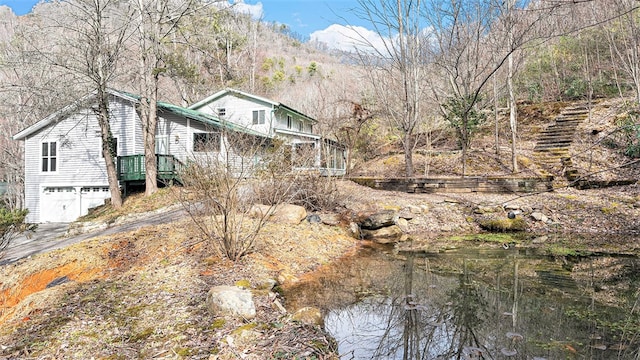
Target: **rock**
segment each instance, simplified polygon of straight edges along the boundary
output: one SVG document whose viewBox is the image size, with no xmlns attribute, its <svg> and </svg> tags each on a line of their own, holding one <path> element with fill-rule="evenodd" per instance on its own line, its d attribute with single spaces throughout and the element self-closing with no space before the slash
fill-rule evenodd
<svg viewBox="0 0 640 360">
<path fill-rule="evenodd" d="M 531 214 L 531 218 L 532 218 L 536 221 L 546 222 L 549 220 L 547 216 L 540 212 L 534 212 L 532 213 Z"/>
<path fill-rule="evenodd" d="M 504 209 L 508 211 L 511 210 L 519 210 L 522 208 L 518 205 L 514 204 L 505 204 L 504 207 Z"/>
<path fill-rule="evenodd" d="M 398 218 L 397 212 L 393 210 L 385 210 L 380 212 L 373 214 L 366 218 L 360 225 L 362 229 L 374 230 L 390 226 L 395 224 Z"/>
<path fill-rule="evenodd" d="M 335 226 L 339 225 L 341 221 L 341 218 L 339 214 L 331 213 L 322 213 L 324 214 L 319 214 L 322 223 L 326 225 Z"/>
<path fill-rule="evenodd" d="M 308 217 L 306 210 L 301 206 L 289 204 L 281 204 L 276 207 L 267 205 L 257 204 L 252 206 L 249 214 L 255 217 L 259 217 L 268 216 L 270 221 L 289 224 L 298 224 Z"/>
<path fill-rule="evenodd" d="M 406 220 L 410 220 L 414 218 L 414 214 L 408 211 L 404 210 L 398 213 L 398 218 L 404 219 Z"/>
<path fill-rule="evenodd" d="M 480 205 L 474 209 L 474 213 L 477 214 L 501 213 L 504 211 L 503 207 L 499 205 Z"/>
<path fill-rule="evenodd" d="M 353 237 L 357 239 L 361 239 L 362 237 L 360 226 L 354 222 L 351 222 L 349 225 L 349 232 L 351 235 Z"/>
<path fill-rule="evenodd" d="M 287 284 L 295 283 L 299 281 L 299 279 L 294 275 L 286 271 L 282 271 L 278 274 L 277 279 L 278 283 L 282 285 Z"/>
<path fill-rule="evenodd" d="M 258 204 L 254 204 L 251 208 L 249 212 L 250 216 L 258 218 L 272 215 L 274 211 L 274 207 L 269 205 Z"/>
<path fill-rule="evenodd" d="M 259 281 L 257 286 L 256 288 L 260 290 L 272 290 L 278 283 L 278 281 L 274 279 L 268 278 Z"/>
<path fill-rule="evenodd" d="M 372 240 L 379 243 L 390 243 L 395 242 L 404 234 L 400 227 L 396 225 L 392 225 L 374 230 L 363 229 L 362 234 L 363 238 Z"/>
<path fill-rule="evenodd" d="M 237 346 L 244 347 L 249 346 L 256 343 L 260 339 L 262 335 L 260 332 L 254 330 L 248 329 L 242 329 L 234 331 L 235 335 L 235 343 Z"/>
<path fill-rule="evenodd" d="M 321 312 L 318 308 L 312 307 L 305 307 L 298 310 L 292 315 L 291 320 L 302 323 L 308 325 L 323 326 L 323 317 Z"/>
<path fill-rule="evenodd" d="M 546 242 L 547 242 L 548 238 L 547 236 L 541 236 L 533 239 L 532 242 L 534 244 L 542 244 Z"/>
<path fill-rule="evenodd" d="M 409 212 L 415 214 L 420 214 L 424 211 L 423 210 L 420 206 L 411 205 L 409 205 L 406 207 Z"/>
<path fill-rule="evenodd" d="M 397 220 L 396 224 L 401 230 L 404 233 L 408 233 L 409 231 L 409 225 L 407 219 L 401 217 Z"/>
<path fill-rule="evenodd" d="M 252 294 L 249 290 L 241 289 L 235 286 L 229 286 L 224 285 L 211 288 L 207 295 L 206 301 L 208 309 L 216 316 L 229 316 L 250 319 L 254 318 L 256 314 L 256 309 L 253 301 Z"/>
<path fill-rule="evenodd" d="M 516 217 L 512 219 L 502 216 L 490 215 L 486 215 L 476 220 L 479 226 L 483 229 L 489 231 L 497 232 L 512 231 L 525 231 L 527 227 L 526 221 L 521 217 Z"/>
</svg>

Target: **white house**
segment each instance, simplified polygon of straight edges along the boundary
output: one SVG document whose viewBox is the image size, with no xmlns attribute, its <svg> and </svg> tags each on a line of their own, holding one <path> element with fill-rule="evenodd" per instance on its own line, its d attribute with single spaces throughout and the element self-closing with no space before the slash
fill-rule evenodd
<svg viewBox="0 0 640 360">
<path fill-rule="evenodd" d="M 106 169 L 102 155 L 101 133 L 94 110 L 96 100 L 94 95 L 87 96 L 41 120 L 13 136 L 15 140 L 24 140 L 25 168 L 25 203 L 29 212 L 26 221 L 33 223 L 56 222 L 70 222 L 88 213 L 89 208 L 101 205 L 110 197 Z M 197 159 L 199 155 L 216 151 L 219 155 L 225 153 L 225 143 L 222 133 L 239 132 L 258 138 L 271 139 L 277 136 L 286 137 L 296 144 L 309 143 L 319 148 L 322 140 L 312 133 L 313 120 L 289 108 L 269 102 L 257 102 L 246 110 L 236 109 L 229 101 L 229 113 L 220 116 L 196 110 L 197 106 L 186 108 L 158 102 L 158 125 L 156 133 L 156 153 L 158 157 L 158 181 L 171 181 L 177 178 L 178 167 L 191 159 Z M 120 185 L 126 190 L 128 185 L 144 183 L 144 152 L 141 122 L 136 110 L 139 98 L 134 95 L 109 89 L 110 126 L 115 143 Z M 271 126 L 275 122 L 281 120 L 275 114 L 291 115 L 291 122 L 300 121 L 302 127 L 296 130 Z M 257 124 L 253 124 L 253 118 L 238 117 L 231 121 L 230 114 L 243 112 L 251 115 L 257 110 Z M 326 141 L 332 148 L 339 149 L 337 144 Z M 210 102 L 201 102 L 203 110 L 211 110 L 204 106 Z M 215 144 L 204 149 L 202 143 Z M 339 173 L 341 169 L 337 168 L 330 173 Z"/>
<path fill-rule="evenodd" d="M 336 142 L 323 138 L 314 132 L 316 120 L 284 104 L 238 90 L 228 88 L 218 92 L 203 100 L 191 105 L 189 109 L 216 116 L 223 122 L 230 122 L 255 131 L 271 138 L 280 138 L 292 146 L 292 160 L 296 165 L 295 156 L 301 152 L 311 149 L 315 154 L 315 161 L 311 164 L 297 164 L 301 167 L 308 167 L 319 170 L 326 175 L 344 175 L 346 171 L 346 149 Z"/>
</svg>

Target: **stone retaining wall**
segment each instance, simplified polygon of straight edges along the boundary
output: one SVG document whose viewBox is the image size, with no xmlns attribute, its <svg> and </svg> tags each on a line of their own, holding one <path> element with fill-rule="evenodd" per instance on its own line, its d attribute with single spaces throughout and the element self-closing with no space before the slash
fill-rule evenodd
<svg viewBox="0 0 640 360">
<path fill-rule="evenodd" d="M 546 177 L 532 177 L 512 178 L 492 177 L 438 178 L 381 178 L 359 177 L 350 179 L 356 183 L 376 189 L 398 191 L 413 193 L 424 193 L 447 192 L 451 193 L 474 192 L 499 193 L 527 193 L 553 190 L 553 176 Z"/>
</svg>

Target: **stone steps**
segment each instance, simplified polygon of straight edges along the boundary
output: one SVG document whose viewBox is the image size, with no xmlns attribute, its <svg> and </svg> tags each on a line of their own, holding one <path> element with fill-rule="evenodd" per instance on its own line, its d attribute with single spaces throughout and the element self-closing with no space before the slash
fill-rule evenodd
<svg viewBox="0 0 640 360">
<path fill-rule="evenodd" d="M 576 104 L 567 107 L 557 116 L 554 123 L 550 125 L 539 134 L 534 151 L 534 160 L 541 166 L 543 174 L 555 176 L 562 176 L 571 181 L 576 180 L 579 176 L 578 172 L 573 166 L 570 155 L 570 148 L 573 142 L 575 132 L 578 127 L 584 120 L 588 118 L 589 110 L 585 104 Z"/>
</svg>

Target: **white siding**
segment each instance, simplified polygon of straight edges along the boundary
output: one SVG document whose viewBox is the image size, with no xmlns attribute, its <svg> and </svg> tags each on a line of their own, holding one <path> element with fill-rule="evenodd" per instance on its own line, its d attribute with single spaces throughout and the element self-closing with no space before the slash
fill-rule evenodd
<svg viewBox="0 0 640 360">
<path fill-rule="evenodd" d="M 192 149 L 192 131 L 188 126 L 192 121 L 170 114 L 162 114 L 164 125 L 161 132 L 160 126 L 158 130 L 158 135 L 163 135 L 167 136 L 169 145 L 169 153 L 185 164 Z"/>
<path fill-rule="evenodd" d="M 118 155 L 123 156 L 139 154 L 143 151 L 142 134 L 141 124 L 134 107 L 126 100 L 116 97 L 111 97 L 110 102 L 111 128 L 113 136 L 118 138 Z"/>
<path fill-rule="evenodd" d="M 249 128 L 270 136 L 270 129 L 272 125 L 273 117 L 273 105 L 255 100 L 245 99 L 229 94 L 227 94 L 196 110 L 207 114 L 218 115 L 218 108 L 224 108 L 226 114 L 221 120 L 231 122 Z M 265 114 L 265 124 L 261 125 L 253 125 L 253 111 L 264 110 Z"/>
<path fill-rule="evenodd" d="M 108 186 L 105 163 L 101 155 L 101 140 L 100 131 L 95 115 L 89 109 L 83 109 L 72 115 L 67 116 L 59 121 L 32 134 L 25 141 L 25 193 L 26 207 L 30 210 L 26 221 L 40 223 L 42 216 L 41 212 L 42 206 L 41 201 L 47 201 L 44 196 L 45 188 L 49 187 L 73 187 L 76 191 L 76 195 L 81 196 L 81 187 L 101 187 Z M 130 103 L 119 100 L 110 102 L 112 135 L 118 138 L 118 150 L 120 155 L 125 155 L 134 150 L 131 141 L 130 133 L 126 129 L 130 125 L 131 115 L 135 113 Z M 57 142 L 57 168 L 55 172 L 41 172 L 41 142 Z M 86 214 L 86 201 L 84 206 L 78 209 L 80 215 Z M 56 217 L 48 214 L 43 218 L 51 219 Z M 96 199 L 92 196 L 92 204 L 96 205 Z M 52 211 L 52 206 L 47 206 L 48 211 Z M 108 193 L 100 196 L 109 197 Z M 82 203 L 79 199 L 78 204 Z"/>
</svg>

